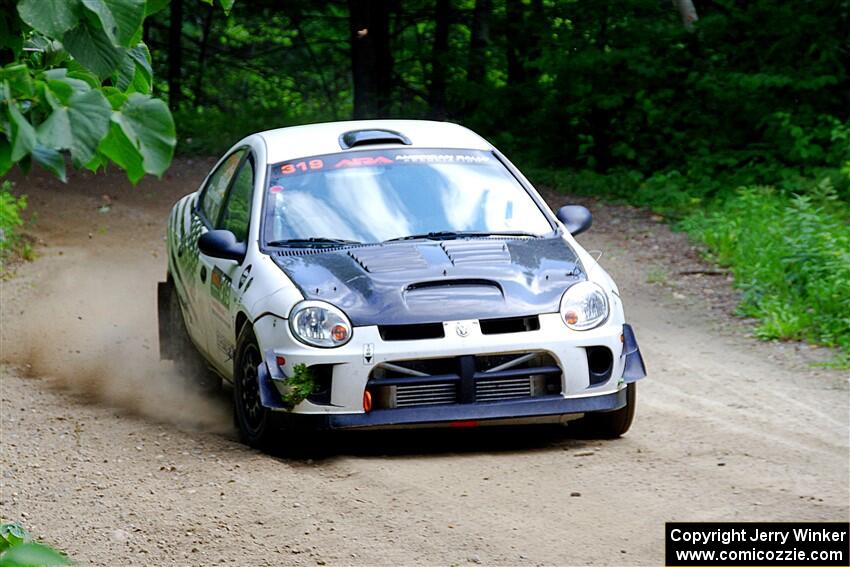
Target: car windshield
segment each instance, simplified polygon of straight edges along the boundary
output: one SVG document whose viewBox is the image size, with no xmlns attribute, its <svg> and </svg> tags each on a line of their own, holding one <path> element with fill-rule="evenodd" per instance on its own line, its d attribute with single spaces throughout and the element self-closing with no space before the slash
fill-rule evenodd
<svg viewBox="0 0 850 567">
<path fill-rule="evenodd" d="M 265 235 L 266 244 L 275 246 L 332 245 L 351 243 L 374 243 L 406 238 L 444 238 L 501 234 L 536 236 L 552 233 L 553 229 L 543 212 L 517 180 L 492 153 L 472 150 L 445 150 L 395 149 L 340 153 L 284 162 L 270 166 L 267 185 Z"/>
</svg>

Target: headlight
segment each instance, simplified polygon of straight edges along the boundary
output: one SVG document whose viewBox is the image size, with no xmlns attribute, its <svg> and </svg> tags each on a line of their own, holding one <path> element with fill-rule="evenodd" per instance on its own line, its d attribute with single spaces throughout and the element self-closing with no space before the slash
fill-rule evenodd
<svg viewBox="0 0 850 567">
<path fill-rule="evenodd" d="M 289 318 L 290 329 L 297 339 L 309 345 L 320 347 L 335 347 L 342 346 L 350 340 L 352 333 L 351 323 L 343 312 L 333 305 L 319 301 L 302 301 L 293 308 Z"/>
<path fill-rule="evenodd" d="M 588 330 L 599 326 L 608 318 L 609 310 L 609 305 L 607 296 L 601 287 L 594 283 L 587 281 L 575 284 L 564 293 L 561 301 L 560 312 L 563 320 L 568 327 L 575 330 Z"/>
</svg>

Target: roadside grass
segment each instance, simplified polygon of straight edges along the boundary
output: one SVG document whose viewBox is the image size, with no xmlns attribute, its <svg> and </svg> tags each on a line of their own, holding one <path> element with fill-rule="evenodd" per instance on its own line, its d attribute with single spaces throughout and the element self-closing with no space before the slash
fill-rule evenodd
<svg viewBox="0 0 850 567">
<path fill-rule="evenodd" d="M 27 206 L 26 196 L 17 197 L 12 192 L 12 183 L 7 180 L 0 183 L 0 277 L 5 276 L 9 265 L 19 258 L 28 261 L 35 259 L 35 252 L 30 241 L 21 234 L 21 230 L 25 224 L 22 215 Z"/>
<path fill-rule="evenodd" d="M 677 173 L 664 173 L 645 179 L 633 172 L 615 172 L 608 174 L 580 171 L 536 170 L 530 175 L 534 181 L 565 193 L 589 195 L 649 208 L 671 219 L 673 228 L 685 231 L 692 239 L 706 246 L 708 260 L 730 269 L 743 296 L 737 314 L 758 319 L 755 335 L 762 340 L 801 340 L 839 349 L 837 356 L 827 366 L 850 368 L 850 204 L 845 200 L 846 184 L 834 189 L 834 171 L 826 172 L 817 179 L 787 175 L 773 185 L 723 185 L 723 180 L 685 177 Z M 654 271 L 648 275 L 651 283 L 661 282 L 661 274 Z"/>
</svg>

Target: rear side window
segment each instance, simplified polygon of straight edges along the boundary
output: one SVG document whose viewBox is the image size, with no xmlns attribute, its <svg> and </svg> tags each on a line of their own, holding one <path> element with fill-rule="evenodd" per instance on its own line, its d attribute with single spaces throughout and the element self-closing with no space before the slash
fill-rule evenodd
<svg viewBox="0 0 850 567">
<path fill-rule="evenodd" d="M 243 242 L 247 239 L 254 182 L 254 168 L 253 159 L 249 158 L 240 169 L 230 191 L 220 225 L 216 227 L 228 230 L 235 234 L 238 241 Z"/>
<path fill-rule="evenodd" d="M 210 177 L 203 193 L 200 208 L 205 218 L 212 224 L 216 223 L 219 217 L 226 190 L 246 150 L 242 149 L 235 152 L 225 159 Z"/>
</svg>

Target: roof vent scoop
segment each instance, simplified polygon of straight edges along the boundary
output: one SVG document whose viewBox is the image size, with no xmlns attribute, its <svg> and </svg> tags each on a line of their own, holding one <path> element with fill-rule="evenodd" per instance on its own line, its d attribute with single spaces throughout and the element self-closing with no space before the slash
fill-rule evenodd
<svg viewBox="0 0 850 567">
<path fill-rule="evenodd" d="M 348 149 L 359 146 L 382 144 L 396 144 L 411 145 L 410 139 L 398 132 L 390 130 L 380 129 L 363 129 L 345 132 L 339 137 L 339 142 L 342 149 Z"/>
</svg>

